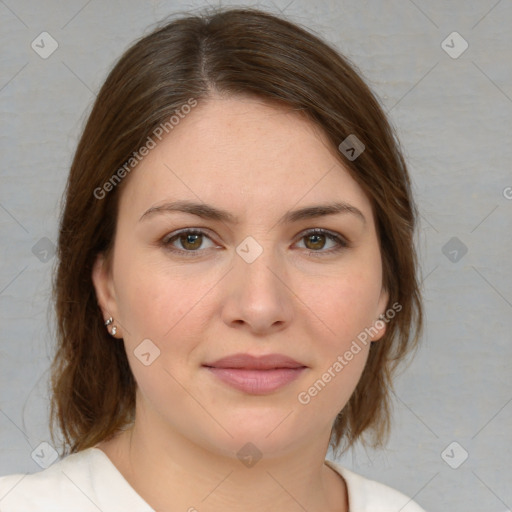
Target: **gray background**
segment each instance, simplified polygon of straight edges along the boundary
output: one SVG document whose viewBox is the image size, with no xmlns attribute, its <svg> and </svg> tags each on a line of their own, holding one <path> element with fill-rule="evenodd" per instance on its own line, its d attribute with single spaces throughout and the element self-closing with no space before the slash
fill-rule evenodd
<svg viewBox="0 0 512 512">
<path fill-rule="evenodd" d="M 340 461 L 349 468 L 404 491 L 428 510 L 505 512 L 512 509 L 511 465 L 512 409 L 511 354 L 512 270 L 510 265 L 512 216 L 512 108 L 512 4 L 510 0 L 461 2 L 396 0 L 390 1 L 278 0 L 257 4 L 307 26 L 339 47 L 360 69 L 390 115 L 404 147 L 422 215 L 417 241 L 421 256 L 427 326 L 419 354 L 397 380 L 393 434 L 386 450 L 376 452 L 358 447 Z M 48 439 L 47 371 L 52 353 L 52 319 L 48 309 L 60 199 L 78 136 L 96 93 L 115 59 L 136 38 L 149 31 L 155 22 L 178 10 L 207 6 L 206 2 L 150 1 L 0 1 L 1 44 L 0 49 L 0 232 L 0 474 L 40 471 L 30 452 Z M 48 31 L 60 46 L 48 59 L 42 59 L 30 46 L 42 31 Z M 455 30 L 470 44 L 458 58 L 450 57 L 440 44 Z M 446 40 L 454 52 L 463 47 L 453 37 Z M 236 5 L 258 5 L 245 1 Z"/>
</svg>

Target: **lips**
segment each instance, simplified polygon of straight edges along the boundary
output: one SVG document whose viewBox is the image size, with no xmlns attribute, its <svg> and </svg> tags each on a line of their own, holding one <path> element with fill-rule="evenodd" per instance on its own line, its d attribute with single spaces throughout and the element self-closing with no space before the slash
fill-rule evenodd
<svg viewBox="0 0 512 512">
<path fill-rule="evenodd" d="M 255 356 L 240 353 L 225 357 L 211 363 L 207 363 L 203 366 L 218 368 L 224 368 L 254 370 L 269 370 L 283 368 L 301 368 L 306 366 L 289 357 L 281 354 L 272 354 L 261 356 Z"/>
<path fill-rule="evenodd" d="M 203 365 L 213 376 L 229 386 L 245 393 L 255 395 L 262 395 L 271 393 L 285 386 L 297 378 L 307 367 L 291 358 L 280 354 L 273 354 L 257 357 L 246 354 L 235 354 Z"/>
</svg>

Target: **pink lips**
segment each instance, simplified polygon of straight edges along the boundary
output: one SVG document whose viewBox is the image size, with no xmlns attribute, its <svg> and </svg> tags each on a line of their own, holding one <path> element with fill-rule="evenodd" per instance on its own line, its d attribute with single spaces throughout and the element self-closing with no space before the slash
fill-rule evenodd
<svg viewBox="0 0 512 512">
<path fill-rule="evenodd" d="M 227 384 L 243 392 L 259 395 L 270 393 L 284 386 L 298 377 L 307 367 L 289 357 L 279 354 L 273 354 L 257 357 L 246 354 L 234 354 L 211 363 L 207 363 L 203 365 L 218 378 Z"/>
</svg>

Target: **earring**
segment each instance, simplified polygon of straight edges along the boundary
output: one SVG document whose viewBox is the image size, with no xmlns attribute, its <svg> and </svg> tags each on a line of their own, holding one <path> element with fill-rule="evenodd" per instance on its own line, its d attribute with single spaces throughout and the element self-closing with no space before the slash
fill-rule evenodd
<svg viewBox="0 0 512 512">
<path fill-rule="evenodd" d="M 114 318 L 110 317 L 104 322 L 105 326 L 107 326 L 107 330 L 108 330 L 108 326 L 112 324 L 113 323 L 113 319 Z M 117 328 L 114 324 L 111 329 L 110 334 L 113 336 L 115 336 L 117 332 Z"/>
</svg>

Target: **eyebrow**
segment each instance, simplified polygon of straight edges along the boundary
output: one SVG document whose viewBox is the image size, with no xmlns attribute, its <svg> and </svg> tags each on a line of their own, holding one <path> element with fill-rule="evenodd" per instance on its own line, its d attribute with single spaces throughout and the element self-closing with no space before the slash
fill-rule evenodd
<svg viewBox="0 0 512 512">
<path fill-rule="evenodd" d="M 139 221 L 152 216 L 157 213 L 182 212 L 195 215 L 202 218 L 234 224 L 239 223 L 238 218 L 229 212 L 204 203 L 197 203 L 186 200 L 168 202 L 158 206 L 154 206 L 145 211 L 140 218 Z M 361 211 L 357 208 L 345 202 L 334 202 L 330 203 L 310 206 L 286 212 L 279 220 L 276 224 L 292 223 L 307 219 L 316 218 L 329 215 L 340 214 L 351 214 L 359 218 L 362 222 L 366 224 L 366 219 Z"/>
</svg>

